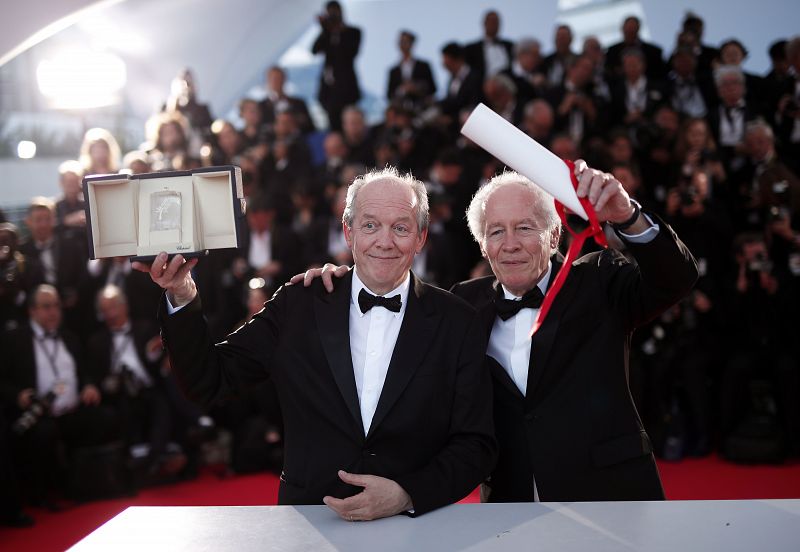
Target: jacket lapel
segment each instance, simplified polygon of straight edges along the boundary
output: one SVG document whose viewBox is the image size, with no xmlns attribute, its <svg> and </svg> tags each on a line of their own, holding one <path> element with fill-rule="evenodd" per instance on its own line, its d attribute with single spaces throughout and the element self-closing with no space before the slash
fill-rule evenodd
<svg viewBox="0 0 800 552">
<path fill-rule="evenodd" d="M 377 428 L 399 398 L 423 360 L 434 338 L 436 329 L 442 316 L 433 310 L 425 297 L 427 284 L 422 283 L 412 272 L 407 306 L 382 390 L 367 437 L 372 436 Z"/>
<path fill-rule="evenodd" d="M 478 315 L 487 332 L 487 343 L 490 338 L 496 317 L 496 309 L 494 299 L 499 285 L 499 281 L 495 279 L 490 287 L 486 287 L 487 301 L 480 309 Z M 523 399 L 524 397 L 514 381 L 503 366 L 495 359 L 487 354 L 487 361 L 491 374 L 516 397 Z"/>
<path fill-rule="evenodd" d="M 314 298 L 314 310 L 320 338 L 323 349 L 337 386 L 353 418 L 358 424 L 358 428 L 363 428 L 351 355 L 349 329 L 349 318 L 350 298 L 352 286 L 352 271 L 350 271 L 329 295 L 326 291 Z M 363 434 L 363 429 L 358 433 Z"/>
<path fill-rule="evenodd" d="M 567 303 L 574 292 L 565 281 L 565 285 L 561 290 L 549 313 L 547 318 L 533 338 L 531 349 L 531 355 L 529 363 L 528 380 L 526 396 L 526 401 L 528 408 L 532 407 L 537 386 L 541 381 L 546 370 L 549 358 L 556 340 L 560 322 L 564 309 L 558 307 Z M 548 292 L 563 264 L 563 258 L 560 254 L 552 258 L 553 267 L 548 285 Z"/>
</svg>

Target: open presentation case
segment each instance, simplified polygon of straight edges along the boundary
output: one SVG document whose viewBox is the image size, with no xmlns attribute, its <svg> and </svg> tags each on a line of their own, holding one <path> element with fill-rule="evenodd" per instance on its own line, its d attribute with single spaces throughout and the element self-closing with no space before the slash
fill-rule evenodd
<svg viewBox="0 0 800 552">
<path fill-rule="evenodd" d="M 212 249 L 237 248 L 242 243 L 245 209 L 240 168 L 233 166 L 217 166 L 185 171 L 175 171 L 134 175 L 101 175 L 84 177 L 83 184 L 90 255 L 92 259 L 123 256 L 146 262 L 152 261 L 159 252 L 165 251 L 170 255 L 180 254 L 188 258 L 205 255 Z"/>
</svg>

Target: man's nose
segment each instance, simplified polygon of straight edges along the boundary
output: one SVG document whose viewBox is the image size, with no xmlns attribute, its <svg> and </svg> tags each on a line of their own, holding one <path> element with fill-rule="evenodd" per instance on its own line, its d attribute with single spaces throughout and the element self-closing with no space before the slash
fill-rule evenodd
<svg viewBox="0 0 800 552">
<path fill-rule="evenodd" d="M 394 247 L 394 233 L 390 227 L 385 226 L 377 232 L 376 238 L 375 245 L 387 249 Z"/>
<path fill-rule="evenodd" d="M 506 251 L 514 251 L 520 247 L 520 243 L 517 237 L 513 231 L 504 233 L 502 244 L 502 249 Z"/>
</svg>

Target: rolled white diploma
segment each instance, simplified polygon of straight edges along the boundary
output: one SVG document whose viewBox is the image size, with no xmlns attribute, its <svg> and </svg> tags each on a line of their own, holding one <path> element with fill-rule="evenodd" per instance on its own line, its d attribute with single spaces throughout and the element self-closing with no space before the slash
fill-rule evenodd
<svg viewBox="0 0 800 552">
<path fill-rule="evenodd" d="M 531 180 L 573 212 L 588 221 L 588 217 L 572 185 L 569 169 L 564 161 L 487 107 L 481 103 L 472 112 L 460 132 L 511 168 Z"/>
</svg>

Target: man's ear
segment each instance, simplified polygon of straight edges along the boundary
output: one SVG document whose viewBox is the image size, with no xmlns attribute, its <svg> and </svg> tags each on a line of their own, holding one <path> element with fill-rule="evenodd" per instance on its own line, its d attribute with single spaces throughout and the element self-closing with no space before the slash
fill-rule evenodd
<svg viewBox="0 0 800 552">
<path fill-rule="evenodd" d="M 352 230 L 347 224 L 343 222 L 342 225 L 344 236 L 347 244 L 350 250 L 352 251 L 353 247 L 352 240 Z"/>
<path fill-rule="evenodd" d="M 428 234 L 428 228 L 425 228 L 420 234 L 416 248 L 415 253 L 418 254 L 421 252 L 424 247 Z"/>
</svg>

